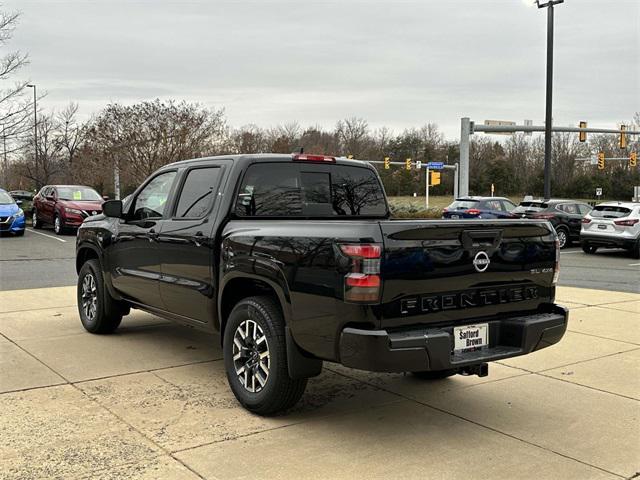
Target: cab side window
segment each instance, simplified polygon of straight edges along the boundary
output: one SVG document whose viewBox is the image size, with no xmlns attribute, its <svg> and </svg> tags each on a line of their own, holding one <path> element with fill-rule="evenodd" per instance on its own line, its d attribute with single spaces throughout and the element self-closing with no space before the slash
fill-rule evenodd
<svg viewBox="0 0 640 480">
<path fill-rule="evenodd" d="M 152 179 L 140 192 L 136 198 L 132 210 L 132 220 L 142 220 L 150 218 L 161 218 L 164 214 L 169 194 L 176 175 L 176 171 L 169 171 L 161 174 Z"/>
<path fill-rule="evenodd" d="M 188 172 L 182 188 L 175 213 L 175 217 L 184 218 L 201 218 L 207 214 L 214 201 L 218 191 L 218 185 L 221 169 L 218 167 L 201 168 L 193 169 Z"/>
</svg>

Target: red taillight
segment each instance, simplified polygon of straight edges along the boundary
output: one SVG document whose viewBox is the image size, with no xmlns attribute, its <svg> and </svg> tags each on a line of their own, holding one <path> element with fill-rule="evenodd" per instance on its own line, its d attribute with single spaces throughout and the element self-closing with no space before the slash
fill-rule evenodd
<svg viewBox="0 0 640 480">
<path fill-rule="evenodd" d="M 591 222 L 591 219 L 588 218 L 584 218 L 581 220 L 582 224 L 587 224 Z"/>
<path fill-rule="evenodd" d="M 378 288 L 380 285 L 380 276 L 376 275 L 356 273 L 351 273 L 346 276 L 346 285 L 352 287 L 373 287 Z"/>
<path fill-rule="evenodd" d="M 336 161 L 335 157 L 320 155 L 297 154 L 293 155 L 293 160 L 296 161 L 322 162 L 325 163 L 335 163 Z"/>
<path fill-rule="evenodd" d="M 631 227 L 638 223 L 640 221 L 637 219 L 630 219 L 628 220 L 615 220 L 614 223 L 615 224 L 619 226 Z"/>
<path fill-rule="evenodd" d="M 537 213 L 532 215 L 532 218 L 537 219 L 550 219 L 554 217 L 554 214 L 552 213 Z"/>
<path fill-rule="evenodd" d="M 373 244 L 343 244 L 339 246 L 344 254 L 350 257 L 357 257 L 370 259 L 375 258 L 380 258 L 381 254 L 381 246 Z"/>
<path fill-rule="evenodd" d="M 476 209 L 469 209 L 465 210 L 465 213 L 473 215 L 479 215 L 481 213 L 480 210 Z"/>
<path fill-rule="evenodd" d="M 379 301 L 381 284 L 380 271 L 380 261 L 382 250 L 381 246 L 376 244 L 340 244 L 339 247 L 342 253 L 350 258 L 349 273 L 345 274 L 344 287 L 344 300 L 348 302 L 365 303 L 376 303 Z"/>
</svg>

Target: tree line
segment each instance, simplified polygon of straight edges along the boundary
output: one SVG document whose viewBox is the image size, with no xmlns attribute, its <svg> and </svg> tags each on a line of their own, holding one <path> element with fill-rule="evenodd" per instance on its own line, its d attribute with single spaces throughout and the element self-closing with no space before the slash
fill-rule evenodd
<svg viewBox="0 0 640 480">
<path fill-rule="evenodd" d="M 253 124 L 235 128 L 229 126 L 223 110 L 207 108 L 195 103 L 156 99 L 131 105 L 111 104 L 85 122 L 78 121 L 78 105 L 73 103 L 58 113 L 38 113 L 38 147 L 36 163 L 32 123 L 11 153 L 5 188 L 35 189 L 49 183 L 77 183 L 90 185 L 107 195 L 114 195 L 114 168 L 118 168 L 123 195 L 130 193 L 151 173 L 165 164 L 180 160 L 220 154 L 289 153 L 300 151 L 373 160 L 389 157 L 394 161 L 435 161 L 453 165 L 459 159 L 458 141 L 447 141 L 434 123 L 394 133 L 387 127 L 372 129 L 365 119 L 355 117 L 339 120 L 331 130 L 320 126 L 303 127 L 295 121 L 266 129 Z M 634 185 L 640 185 L 640 171 L 623 161 L 608 161 L 604 170 L 577 159 L 591 156 L 594 152 L 603 151 L 606 157 L 623 157 L 639 147 L 636 141 L 625 151 L 618 149 L 618 138 L 613 135 L 590 135 L 587 143 L 579 143 L 577 134 L 558 133 L 553 135 L 552 188 L 555 197 L 592 198 L 596 187 L 602 187 L 607 198 L 628 199 Z M 483 133 L 472 136 L 470 148 L 470 190 L 472 194 L 489 195 L 493 184 L 497 195 L 541 195 L 543 190 L 544 138 L 540 136 L 512 135 L 501 141 Z M 387 170 L 378 163 L 378 169 L 388 194 L 394 196 L 424 194 L 424 173 L 395 166 Z M 449 195 L 453 193 L 453 173 L 445 172 L 442 176 L 442 185 L 432 188 L 433 195 Z M 640 123 L 640 113 L 636 113 L 634 124 Z"/>
</svg>

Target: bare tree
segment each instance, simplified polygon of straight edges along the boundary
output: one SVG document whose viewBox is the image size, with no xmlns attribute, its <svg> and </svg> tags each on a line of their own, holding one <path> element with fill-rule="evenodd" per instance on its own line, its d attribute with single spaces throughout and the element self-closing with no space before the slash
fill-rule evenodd
<svg viewBox="0 0 640 480">
<path fill-rule="evenodd" d="M 76 116 L 78 109 L 78 103 L 72 102 L 56 116 L 57 128 L 58 128 L 57 141 L 60 143 L 61 149 L 65 154 L 65 162 L 68 169 L 72 171 L 74 159 L 85 138 L 87 130 L 87 124 L 78 124 Z"/>
<path fill-rule="evenodd" d="M 338 121 L 336 125 L 335 131 L 340 143 L 340 147 L 345 154 L 352 155 L 356 158 L 361 158 L 365 152 L 369 138 L 369 129 L 368 122 L 361 118 L 351 117 L 346 119 Z"/>
</svg>

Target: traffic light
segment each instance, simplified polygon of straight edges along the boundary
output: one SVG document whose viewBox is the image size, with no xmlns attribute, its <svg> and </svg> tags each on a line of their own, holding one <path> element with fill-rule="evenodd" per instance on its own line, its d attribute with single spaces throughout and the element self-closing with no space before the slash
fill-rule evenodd
<svg viewBox="0 0 640 480">
<path fill-rule="evenodd" d="M 407 170 L 411 170 L 411 165 L 412 161 L 411 158 L 407 158 L 405 161 L 405 169 Z"/>
<path fill-rule="evenodd" d="M 436 171 L 431 171 L 431 186 L 435 186 L 440 184 L 441 182 L 441 173 Z"/>
<path fill-rule="evenodd" d="M 390 157 L 384 157 L 384 169 L 386 170 L 390 169 Z"/>
<path fill-rule="evenodd" d="M 632 152 L 630 153 L 629 162 L 629 167 L 636 167 L 637 165 L 637 154 L 636 152 Z"/>
<path fill-rule="evenodd" d="M 600 170 L 604 170 L 605 166 L 605 156 L 604 152 L 599 152 L 597 156 L 597 168 Z"/>
<path fill-rule="evenodd" d="M 587 133 L 582 131 L 580 132 L 579 133 L 579 141 L 581 142 L 585 142 L 587 138 Z M 579 124 L 579 128 L 587 128 L 587 122 L 583 121 L 580 121 Z"/>
<path fill-rule="evenodd" d="M 626 125 L 621 125 L 620 130 L 619 148 L 622 149 L 626 149 L 627 145 L 626 130 Z"/>
</svg>

